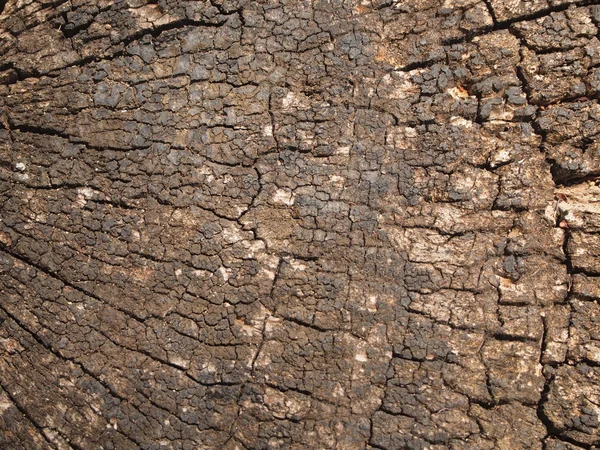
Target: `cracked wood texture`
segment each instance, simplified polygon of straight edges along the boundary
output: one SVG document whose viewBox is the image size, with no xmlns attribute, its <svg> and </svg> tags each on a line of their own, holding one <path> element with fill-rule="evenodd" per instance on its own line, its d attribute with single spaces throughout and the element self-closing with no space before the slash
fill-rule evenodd
<svg viewBox="0 0 600 450">
<path fill-rule="evenodd" d="M 591 1 L 547 0 L 0 0 L 0 449 L 528 449 L 571 450 L 600 446 L 600 145 L 600 6 Z"/>
</svg>

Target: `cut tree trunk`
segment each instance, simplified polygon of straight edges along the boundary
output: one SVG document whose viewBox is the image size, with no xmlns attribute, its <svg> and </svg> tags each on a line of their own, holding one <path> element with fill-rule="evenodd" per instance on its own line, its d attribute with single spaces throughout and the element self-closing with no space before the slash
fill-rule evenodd
<svg viewBox="0 0 600 450">
<path fill-rule="evenodd" d="M 0 449 L 579 449 L 600 446 L 600 47 L 600 8 L 594 1 L 520 0 L 9 0 L 0 2 Z"/>
</svg>

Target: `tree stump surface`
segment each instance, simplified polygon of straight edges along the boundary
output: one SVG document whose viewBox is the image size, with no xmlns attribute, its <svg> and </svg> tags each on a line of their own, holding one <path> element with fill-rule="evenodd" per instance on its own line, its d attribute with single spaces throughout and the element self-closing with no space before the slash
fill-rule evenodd
<svg viewBox="0 0 600 450">
<path fill-rule="evenodd" d="M 570 450 L 600 447 L 600 6 L 594 1 L 542 0 L 0 0 L 0 449 L 525 449 Z"/>
</svg>

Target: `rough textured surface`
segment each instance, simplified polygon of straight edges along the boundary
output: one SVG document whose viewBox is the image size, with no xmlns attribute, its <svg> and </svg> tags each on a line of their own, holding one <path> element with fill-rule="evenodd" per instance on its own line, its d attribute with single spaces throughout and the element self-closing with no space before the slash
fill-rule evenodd
<svg viewBox="0 0 600 450">
<path fill-rule="evenodd" d="M 570 450 L 600 446 L 600 103 L 600 7 L 589 1 L 547 0 L 209 0 L 0 0 L 0 447 L 8 449 L 525 449 Z"/>
</svg>

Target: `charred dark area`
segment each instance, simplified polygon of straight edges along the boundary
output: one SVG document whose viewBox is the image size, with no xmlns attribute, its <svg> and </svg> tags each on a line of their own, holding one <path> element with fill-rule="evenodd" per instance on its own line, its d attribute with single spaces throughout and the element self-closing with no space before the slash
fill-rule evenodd
<svg viewBox="0 0 600 450">
<path fill-rule="evenodd" d="M 523 449 L 574 450 L 600 447 L 600 6 L 591 1 L 543 0 L 123 0 L 0 0 L 0 449 Z"/>
</svg>

